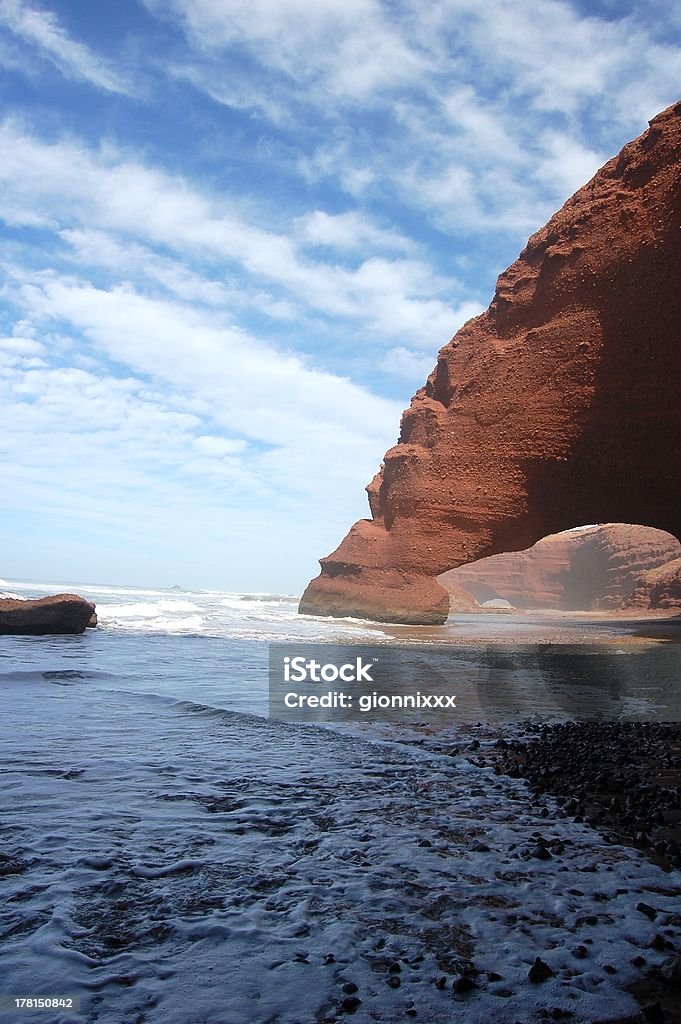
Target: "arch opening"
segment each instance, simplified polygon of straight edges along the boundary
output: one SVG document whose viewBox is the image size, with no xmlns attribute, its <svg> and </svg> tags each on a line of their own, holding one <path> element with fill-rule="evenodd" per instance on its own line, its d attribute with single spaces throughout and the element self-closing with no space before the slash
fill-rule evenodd
<svg viewBox="0 0 681 1024">
<path fill-rule="evenodd" d="M 455 567 L 439 575 L 436 580 L 447 590 L 450 600 L 450 614 L 486 611 L 616 612 L 681 611 L 681 542 L 670 533 L 648 526 L 624 523 L 604 523 L 580 526 L 545 536 L 527 549 L 499 553 Z"/>
</svg>

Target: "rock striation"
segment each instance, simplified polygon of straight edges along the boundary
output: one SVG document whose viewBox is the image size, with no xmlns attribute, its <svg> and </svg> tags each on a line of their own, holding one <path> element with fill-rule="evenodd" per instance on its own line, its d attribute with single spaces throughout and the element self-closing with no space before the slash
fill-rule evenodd
<svg viewBox="0 0 681 1024">
<path fill-rule="evenodd" d="M 661 566 L 652 569 L 645 573 L 638 583 L 626 606 L 632 608 L 672 609 L 681 610 L 681 556 Z"/>
<path fill-rule="evenodd" d="M 95 613 L 95 605 L 81 597 L 73 594 L 59 594 L 35 600 L 0 599 L 0 635 L 81 634 L 86 629 Z"/>
<path fill-rule="evenodd" d="M 652 591 L 660 572 L 664 578 L 666 567 L 674 560 L 681 562 L 681 543 L 669 533 L 645 527 L 622 524 L 608 524 L 547 536 L 525 551 L 500 554 L 449 571 L 438 579 L 447 590 L 453 587 L 457 595 L 461 588 L 474 596 L 481 604 L 490 600 L 505 599 L 517 609 L 610 610 L 631 607 L 660 607 L 653 603 Z"/>
<path fill-rule="evenodd" d="M 321 574 L 308 585 L 300 604 L 300 612 L 408 623 L 442 623 L 449 612 L 448 594 L 435 578 L 446 570 L 496 553 L 527 548 L 544 536 L 586 523 L 640 523 L 680 535 L 681 477 L 674 462 L 681 435 L 679 342 L 681 326 L 681 102 L 653 118 L 647 131 L 613 158 L 532 237 L 516 262 L 500 276 L 489 310 L 466 324 L 440 352 L 435 368 L 402 417 L 400 438 L 367 488 L 372 518 L 356 523 L 337 549 L 321 561 Z"/>
</svg>

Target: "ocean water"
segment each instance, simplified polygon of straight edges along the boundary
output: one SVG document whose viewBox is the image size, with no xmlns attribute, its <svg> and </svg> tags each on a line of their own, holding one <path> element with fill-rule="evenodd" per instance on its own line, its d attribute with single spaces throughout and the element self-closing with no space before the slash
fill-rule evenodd
<svg viewBox="0 0 681 1024">
<path fill-rule="evenodd" d="M 633 852 L 561 817 L 550 799 L 534 805 L 522 781 L 501 778 L 467 758 L 433 753 L 417 734 L 382 723 L 334 728 L 278 723 L 267 719 L 267 641 L 438 645 L 447 631 L 409 632 L 298 616 L 293 597 L 4 582 L 0 589 L 31 597 L 68 588 L 96 600 L 101 626 L 78 637 L 0 638 L 0 963 L 0 998 L 61 997 L 74 999 L 74 1009 L 0 1011 L 0 1021 L 123 1024 L 309 1024 L 346 1019 L 352 1007 L 356 1021 L 533 1021 L 546 1009 L 561 1007 L 583 1022 L 616 1019 L 634 1011 L 623 984 L 635 976 L 631 956 L 642 949 L 650 963 L 664 956 L 648 950 L 653 924 L 635 909 L 641 897 L 669 915 L 678 901 L 678 883 Z M 670 683 L 652 684 L 651 665 L 673 678 L 673 655 L 662 648 L 602 655 L 621 667 L 621 686 L 605 668 L 601 685 L 624 715 L 644 708 L 650 716 L 671 717 Z M 513 659 L 506 644 L 467 646 L 460 665 L 470 675 L 477 650 L 479 672 L 517 691 L 532 668 L 529 649 Z M 569 685 L 572 668 L 534 664 L 535 686 Z M 539 954 L 556 973 L 544 986 L 527 983 L 528 968 Z M 555 845 L 553 862 L 526 859 L 538 833 Z M 588 928 L 595 955 L 577 963 L 570 952 Z M 475 969 L 476 989 L 465 995 L 452 991 L 452 979 Z"/>
</svg>

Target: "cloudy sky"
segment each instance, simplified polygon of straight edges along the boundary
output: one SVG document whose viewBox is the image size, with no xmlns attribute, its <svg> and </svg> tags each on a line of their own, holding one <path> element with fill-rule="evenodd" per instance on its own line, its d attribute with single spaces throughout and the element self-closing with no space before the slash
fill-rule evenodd
<svg viewBox="0 0 681 1024">
<path fill-rule="evenodd" d="M 681 8 L 664 0 L 317 0 L 0 0 L 0 216 L 2 224 L 0 315 L 1 480 L 0 576 L 298 592 L 355 519 L 368 514 L 364 488 L 398 434 L 400 412 L 433 365 L 437 351 L 464 321 L 488 305 L 496 278 L 534 230 L 654 115 L 681 95 Z"/>
</svg>

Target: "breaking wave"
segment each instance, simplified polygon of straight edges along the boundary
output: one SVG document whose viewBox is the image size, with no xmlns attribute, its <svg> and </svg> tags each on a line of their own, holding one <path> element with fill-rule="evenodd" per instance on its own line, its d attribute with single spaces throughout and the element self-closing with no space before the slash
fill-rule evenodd
<svg viewBox="0 0 681 1024">
<path fill-rule="evenodd" d="M 357 620 L 339 621 L 298 615 L 298 596 L 257 592 L 202 591 L 173 588 L 157 589 L 54 582 L 13 583 L 7 585 L 18 592 L 11 596 L 33 598 L 65 590 L 74 591 L 96 603 L 99 627 L 105 631 L 146 633 L 193 634 L 231 639 L 258 640 L 266 642 L 292 641 L 385 639 L 372 624 Z"/>
</svg>

